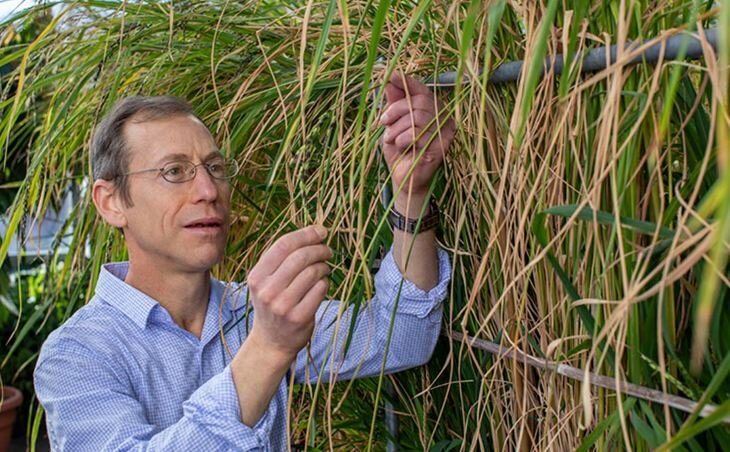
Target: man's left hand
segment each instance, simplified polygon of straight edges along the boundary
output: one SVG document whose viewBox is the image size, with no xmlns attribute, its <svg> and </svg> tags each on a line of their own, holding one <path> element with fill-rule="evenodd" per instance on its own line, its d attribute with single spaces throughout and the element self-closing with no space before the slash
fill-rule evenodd
<svg viewBox="0 0 730 452">
<path fill-rule="evenodd" d="M 380 120 L 385 127 L 382 143 L 384 156 L 391 172 L 394 190 L 401 188 L 403 194 L 424 195 L 428 189 L 433 176 L 443 160 L 445 152 L 451 144 L 455 134 L 455 124 L 452 118 L 447 119 L 443 105 L 429 88 L 413 78 L 395 73 L 385 87 L 386 106 Z"/>
</svg>

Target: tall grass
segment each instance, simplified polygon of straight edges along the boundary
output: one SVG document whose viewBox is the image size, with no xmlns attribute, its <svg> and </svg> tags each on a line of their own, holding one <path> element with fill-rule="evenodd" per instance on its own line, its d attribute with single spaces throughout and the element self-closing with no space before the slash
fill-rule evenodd
<svg viewBox="0 0 730 452">
<path fill-rule="evenodd" d="M 391 377 L 393 395 L 382 393 L 380 379 L 292 387 L 290 412 L 293 440 L 313 449 L 383 449 L 388 436 L 382 418 L 382 404 L 389 400 L 399 414 L 400 432 L 395 440 L 404 450 L 651 449 L 663 445 L 694 450 L 719 450 L 729 442 L 730 346 L 728 294 L 728 57 L 730 50 L 722 43 L 716 53 L 708 44 L 703 60 L 630 65 L 631 51 L 619 51 L 618 61 L 598 73 L 581 74 L 579 58 L 568 57 L 563 74 L 541 73 L 543 57 L 640 40 L 660 42 L 678 33 L 714 27 L 727 34 L 730 13 L 725 4 L 684 0 L 493 2 L 378 1 L 379 2 L 134 2 L 88 1 L 60 5 L 54 21 L 30 44 L 5 45 L 0 52 L 0 66 L 10 63 L 15 70 L 2 78 L 0 142 L 7 143 L 32 120 L 38 125 L 28 146 L 3 146 L 3 160 L 23 155 L 29 168 L 9 213 L 12 233 L 22 227 L 24 214 L 36 218 L 59 198 L 66 187 L 89 179 L 88 144 L 93 126 L 115 101 L 124 95 L 169 93 L 189 99 L 221 144 L 244 168 L 233 193 L 233 225 L 227 260 L 215 270 L 220 278 L 242 280 L 264 248 L 283 232 L 318 221 L 330 227 L 336 255 L 331 296 L 358 303 L 372 295 L 371 270 L 392 239 L 383 219 L 379 193 L 389 180 L 377 147 L 381 81 L 397 70 L 429 79 L 444 71 L 457 71 L 456 87 L 437 90 L 459 125 L 457 139 L 434 190 L 443 213 L 442 244 L 453 260 L 452 288 L 445 306 L 444 336 L 430 365 Z M 122 237 L 97 219 L 86 191 L 70 225 L 75 253 L 51 258 L 45 311 L 78 286 L 80 274 L 89 299 L 101 263 L 125 257 Z M 717 406 L 715 414 L 705 418 L 577 380 L 478 348 L 450 333 L 457 332 L 565 365 Z M 526 60 L 519 82 L 497 85 L 486 83 L 490 70 L 502 62 Z M 18 328 L 7 344 L 9 356 L 43 324 L 40 314 Z M 4 36 L 26 26 L 33 12 L 7 21 Z M 0 260 L 5 260 L 9 241 L 4 237 Z"/>
</svg>

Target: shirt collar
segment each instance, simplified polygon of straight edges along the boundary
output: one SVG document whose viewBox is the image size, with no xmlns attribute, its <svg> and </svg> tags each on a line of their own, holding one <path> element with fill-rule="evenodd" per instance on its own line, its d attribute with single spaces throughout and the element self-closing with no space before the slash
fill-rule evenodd
<svg viewBox="0 0 730 452">
<path fill-rule="evenodd" d="M 99 277 L 96 288 L 96 295 L 128 317 L 142 329 L 146 328 L 148 322 L 152 314 L 158 312 L 169 317 L 156 300 L 145 294 L 124 281 L 128 271 L 128 262 L 117 262 L 103 265 Z M 211 277 L 211 291 L 204 330 L 210 327 L 218 328 L 219 311 L 222 315 L 222 324 L 225 325 L 231 318 L 238 317 L 240 313 L 247 305 L 247 292 L 244 287 L 234 283 L 226 284 Z M 225 297 L 224 309 L 220 310 L 220 301 Z M 211 325 L 215 321 L 216 325 Z"/>
</svg>

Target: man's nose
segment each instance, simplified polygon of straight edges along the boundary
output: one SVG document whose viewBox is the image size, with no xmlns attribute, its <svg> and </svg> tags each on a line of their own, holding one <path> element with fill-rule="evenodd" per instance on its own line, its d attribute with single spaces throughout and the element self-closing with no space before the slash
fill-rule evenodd
<svg viewBox="0 0 730 452">
<path fill-rule="evenodd" d="M 201 201 L 211 202 L 216 200 L 219 195 L 219 185 L 215 179 L 210 174 L 206 166 L 204 165 L 196 166 L 196 171 L 192 181 L 193 193 L 196 202 Z"/>
</svg>

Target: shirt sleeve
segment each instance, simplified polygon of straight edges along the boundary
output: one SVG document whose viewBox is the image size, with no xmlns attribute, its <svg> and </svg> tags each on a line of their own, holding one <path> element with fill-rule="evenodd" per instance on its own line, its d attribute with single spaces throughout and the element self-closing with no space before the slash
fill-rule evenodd
<svg viewBox="0 0 730 452">
<path fill-rule="evenodd" d="M 71 349 L 65 345 L 61 352 L 51 349 L 42 354 L 34 374 L 36 394 L 44 407 L 52 451 L 168 451 L 193 450 L 219 451 L 240 450 L 270 450 L 269 437 L 276 404 L 271 403 L 268 410 L 252 429 L 240 422 L 240 408 L 229 366 L 201 386 L 182 404 L 182 416 L 176 423 L 164 429 L 160 429 L 149 422 L 141 405 L 135 397 L 134 389 L 123 381 L 106 360 L 95 355 L 94 351 L 78 346 Z"/>
<path fill-rule="evenodd" d="M 295 382 L 329 382 L 337 380 L 378 375 L 382 371 L 390 373 L 421 365 L 430 359 L 439 335 L 442 315 L 441 304 L 447 294 L 451 271 L 448 255 L 444 250 L 438 249 L 439 280 L 435 287 L 428 291 L 423 290 L 404 278 L 394 261 L 392 248 L 385 257 L 375 278 L 375 293 L 374 298 L 358 307 L 333 300 L 323 303 L 318 310 L 316 325 L 311 344 L 298 354 L 295 370 Z"/>
</svg>

